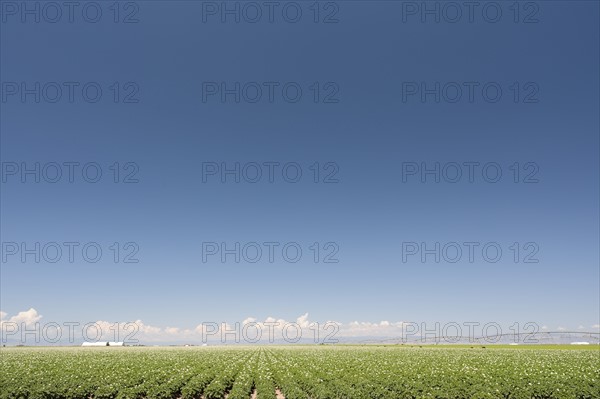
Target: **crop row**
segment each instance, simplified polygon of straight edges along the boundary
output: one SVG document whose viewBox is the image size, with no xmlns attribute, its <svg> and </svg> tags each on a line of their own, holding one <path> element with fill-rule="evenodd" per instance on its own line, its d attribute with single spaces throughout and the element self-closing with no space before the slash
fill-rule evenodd
<svg viewBox="0 0 600 399">
<path fill-rule="evenodd" d="M 282 394 L 288 399 L 329 398 L 381 398 L 408 399 L 423 398 L 458 399 L 464 398 L 491 399 L 503 398 L 520 399 L 600 399 L 600 351 L 566 350 L 473 349 L 378 347 L 318 347 L 264 347 L 113 348 L 0 348 L 0 399 L 33 398 L 111 399 L 138 398 L 190 399 L 241 398 L 274 399 Z"/>
</svg>

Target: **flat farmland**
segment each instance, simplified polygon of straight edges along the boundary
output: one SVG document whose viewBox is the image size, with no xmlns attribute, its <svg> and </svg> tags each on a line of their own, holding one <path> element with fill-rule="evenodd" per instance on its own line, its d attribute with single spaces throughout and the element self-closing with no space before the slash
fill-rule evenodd
<svg viewBox="0 0 600 399">
<path fill-rule="evenodd" d="M 600 351 L 597 345 L 584 348 L 558 346 L 532 347 L 415 347 L 391 346 L 344 346 L 174 347 L 39 348 L 31 347 L 0 349 L 0 398 L 229 398 L 305 399 L 310 398 L 485 398 L 541 399 L 545 398 L 582 399 L 600 398 Z"/>
</svg>

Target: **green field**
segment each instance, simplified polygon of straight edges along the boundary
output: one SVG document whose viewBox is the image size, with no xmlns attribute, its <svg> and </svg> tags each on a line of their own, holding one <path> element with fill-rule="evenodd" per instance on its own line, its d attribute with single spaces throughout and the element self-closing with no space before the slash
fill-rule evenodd
<svg viewBox="0 0 600 399">
<path fill-rule="evenodd" d="M 189 347 L 167 348 L 124 347 L 88 348 L 0 348 L 0 398 L 224 398 L 358 398 L 562 398 L 567 399 L 600 398 L 600 353 L 597 346 L 580 349 L 557 347 L 519 348 L 491 347 L 319 346 L 264 346 L 260 347 Z"/>
</svg>

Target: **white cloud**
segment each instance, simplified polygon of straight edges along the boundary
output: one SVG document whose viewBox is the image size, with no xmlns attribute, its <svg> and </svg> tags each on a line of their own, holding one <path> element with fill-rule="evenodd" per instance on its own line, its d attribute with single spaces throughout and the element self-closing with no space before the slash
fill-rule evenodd
<svg viewBox="0 0 600 399">
<path fill-rule="evenodd" d="M 173 335 L 177 335 L 181 333 L 180 328 L 176 327 L 168 327 L 164 329 L 167 334 Z"/>
<path fill-rule="evenodd" d="M 138 326 L 138 331 L 143 334 L 154 335 L 159 335 L 161 332 L 161 328 L 144 324 L 141 320 L 137 320 L 133 323 Z"/>
<path fill-rule="evenodd" d="M 0 312 L 0 322 L 11 322 L 16 323 L 19 325 L 25 324 L 26 326 L 30 326 L 40 321 L 43 316 L 38 313 L 34 308 L 30 308 L 30 309 L 26 311 L 22 311 L 6 320 L 4 319 L 9 315 L 5 312 Z"/>
<path fill-rule="evenodd" d="M 302 328 L 308 328 L 310 323 L 308 319 L 308 313 L 306 313 L 301 316 L 300 316 L 296 319 L 296 323 Z"/>
<path fill-rule="evenodd" d="M 423 328 L 421 324 L 398 321 L 382 320 L 378 322 L 362 321 L 353 321 L 349 323 L 340 323 L 333 321 L 315 323 L 309 319 L 309 313 L 305 313 L 290 321 L 270 316 L 261 321 L 255 317 L 247 317 L 241 322 L 204 322 L 191 329 L 173 326 L 161 327 L 146 324 L 140 319 L 129 323 L 117 323 L 105 321 L 94 322 L 102 334 L 99 340 L 114 341 L 121 341 L 127 339 L 134 339 L 141 343 L 179 342 L 190 343 L 210 342 L 220 340 L 224 337 L 230 342 L 245 333 L 252 338 L 257 337 L 256 330 L 262 330 L 262 338 L 265 342 L 273 333 L 275 339 L 279 340 L 283 338 L 284 327 L 293 324 L 297 328 L 288 328 L 285 332 L 290 336 L 295 336 L 299 326 L 302 338 L 309 339 L 315 338 L 315 328 L 319 329 L 318 335 L 321 339 L 331 334 L 333 323 L 338 326 L 333 338 L 372 337 L 398 337 L 406 335 L 419 336 L 419 331 Z M 19 324 L 24 323 L 29 326 L 41 320 L 42 315 L 32 308 L 12 316 L 0 310 L 0 326 L 8 322 L 13 322 Z M 91 328 L 88 332 L 89 340 L 96 339 L 95 329 Z M 565 327 L 559 326 L 556 331 L 567 331 Z M 543 326 L 540 331 L 549 331 L 549 326 Z M 458 334 L 466 335 L 468 331 L 466 328 Z M 600 329 L 600 325 L 594 324 L 591 329 Z M 453 336 L 456 330 L 445 332 Z M 577 330 L 585 330 L 584 326 L 580 325 Z M 427 325 L 426 329 L 431 329 L 433 325 Z M 81 322 L 80 329 L 86 322 Z M 328 328 L 326 323 L 331 323 Z"/>
<path fill-rule="evenodd" d="M 26 332 L 25 336 L 34 336 L 30 339 L 35 339 L 35 331 L 40 331 L 41 327 L 40 324 L 35 325 L 41 320 L 42 316 L 35 309 L 31 308 L 29 310 L 20 312 L 17 314 L 7 319 L 8 314 L 6 312 L 0 311 L 0 334 L 3 340 L 10 338 L 15 339 L 23 335 L 23 331 L 33 331 L 32 335 Z"/>
</svg>

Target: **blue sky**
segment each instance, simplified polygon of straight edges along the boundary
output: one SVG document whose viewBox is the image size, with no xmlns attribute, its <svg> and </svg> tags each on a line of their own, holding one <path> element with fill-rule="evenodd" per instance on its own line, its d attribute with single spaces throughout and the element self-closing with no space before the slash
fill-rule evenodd
<svg viewBox="0 0 600 399">
<path fill-rule="evenodd" d="M 473 21 L 446 22 L 451 10 L 442 11 L 439 24 L 411 2 L 345 1 L 320 4 L 317 24 L 312 2 L 295 2 L 288 11 L 303 10 L 299 22 L 291 23 L 276 8 L 273 23 L 266 20 L 267 6 L 259 1 L 264 18 L 255 23 L 220 14 L 220 3 L 143 1 L 121 6 L 116 24 L 112 2 L 97 2 L 103 14 L 97 23 L 88 22 L 77 8 L 70 23 L 65 11 L 59 23 L 51 23 L 53 10 L 40 9 L 40 22 L 3 2 L 1 34 L 1 209 L 1 309 L 9 316 L 34 307 L 47 320 L 141 320 L 150 325 L 192 328 L 202 321 L 240 321 L 250 316 L 293 319 L 308 312 L 314 320 L 361 321 L 497 321 L 504 324 L 531 321 L 547 326 L 588 327 L 599 323 L 599 5 L 592 1 L 544 1 L 520 4 L 518 16 L 509 1 L 496 3 L 503 14 L 493 23 L 493 9 L 474 10 Z M 432 249 L 438 244 L 477 242 L 473 263 L 464 255 L 455 263 L 411 254 L 403 263 L 403 249 L 413 241 Z M 64 255 L 55 263 L 15 254 L 11 243 L 44 244 L 77 242 L 73 264 Z M 260 244 L 264 256 L 256 263 L 211 254 L 203 263 L 203 243 Z M 216 164 L 251 172 L 260 164 L 263 178 L 256 183 L 202 172 Z M 455 183 L 422 174 L 402 176 L 409 164 L 450 173 L 459 164 L 464 177 Z M 56 183 L 21 175 L 23 167 L 34 168 L 37 161 L 48 174 L 57 162 L 63 177 Z M 80 250 L 87 243 L 97 243 L 104 253 L 96 264 L 84 260 Z M 297 263 L 286 261 L 280 250 L 288 242 L 303 249 Z M 486 242 L 502 248 L 502 257 L 493 264 L 480 253 Z M 280 168 L 290 163 L 292 172 L 300 168 L 302 176 L 296 184 L 283 179 Z M 88 178 L 99 168 L 103 175 L 96 184 L 81 178 L 81 166 L 92 163 Z M 210 93 L 224 82 L 229 91 L 240 81 L 240 102 L 234 94 Z M 277 242 L 274 262 L 268 262 L 264 242 Z M 68 183 L 66 162 L 77 162 L 73 183 Z M 303 96 L 295 103 L 286 98 L 299 86 Z M 495 184 L 487 180 L 499 166 L 503 176 Z M 470 162 L 476 162 L 473 183 L 466 176 Z M 137 263 L 123 263 L 123 257 L 134 250 Z M 264 92 L 260 100 L 251 103 L 257 84 Z M 324 256 L 335 250 L 337 263 L 324 262 Z M 439 81 L 440 98 L 421 91 L 435 88 Z M 275 172 L 273 183 L 266 178 L 271 161 Z M 533 250 L 538 263 L 523 262 Z M 119 243 L 119 262 L 113 260 L 115 242 Z M 93 103 L 96 87 L 102 88 L 102 97 Z M 273 87 L 274 99 L 269 102 L 267 86 Z M 63 96 L 53 103 L 58 84 Z M 73 101 L 68 101 L 68 86 L 73 87 Z M 453 103 L 458 86 L 463 96 Z M 40 101 L 35 102 L 35 92 L 38 81 Z M 128 15 L 139 22 L 122 23 Z M 120 174 L 114 184 L 115 161 Z M 498 86 L 503 96 L 494 101 Z M 315 264 L 315 241 L 320 251 Z M 520 250 L 515 263 L 515 241 Z"/>
</svg>

